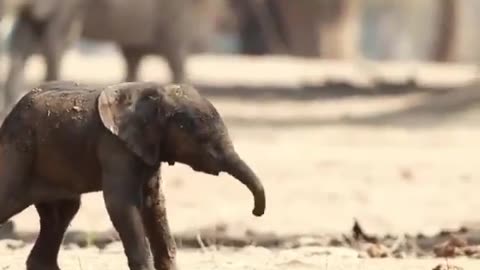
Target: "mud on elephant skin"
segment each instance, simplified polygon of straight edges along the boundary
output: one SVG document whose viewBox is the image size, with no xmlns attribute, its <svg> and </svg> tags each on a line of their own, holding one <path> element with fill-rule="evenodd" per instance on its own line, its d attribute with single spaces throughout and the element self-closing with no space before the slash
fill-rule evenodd
<svg viewBox="0 0 480 270">
<path fill-rule="evenodd" d="M 40 218 L 40 232 L 27 261 L 27 269 L 58 269 L 57 260 L 59 248 L 66 228 L 79 209 L 81 195 L 88 192 L 102 191 L 108 214 L 121 239 L 130 269 L 175 269 L 175 243 L 170 233 L 160 181 L 160 166 L 164 161 L 172 165 L 176 162 L 184 163 L 197 171 L 215 175 L 225 171 L 247 186 L 254 196 L 254 215 L 261 216 L 265 210 L 265 194 L 263 186 L 255 174 L 236 152 L 223 120 L 211 103 L 199 94 L 197 90 L 186 84 L 171 84 L 163 86 L 153 82 L 128 82 L 111 85 L 103 88 L 62 81 L 52 81 L 43 84 L 24 95 L 13 108 L 0 128 L 0 224 L 34 203 Z M 149 262 L 152 254 L 154 266 Z"/>
</svg>

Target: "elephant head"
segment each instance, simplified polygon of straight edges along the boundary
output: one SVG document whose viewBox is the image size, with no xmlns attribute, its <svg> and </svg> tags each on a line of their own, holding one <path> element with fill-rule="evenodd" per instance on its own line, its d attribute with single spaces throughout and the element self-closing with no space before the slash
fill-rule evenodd
<svg viewBox="0 0 480 270">
<path fill-rule="evenodd" d="M 128 148 L 147 164 L 153 166 L 157 166 L 162 162 L 167 162 L 171 165 L 178 162 L 188 165 L 194 170 L 214 175 L 225 172 L 231 175 L 247 186 L 254 198 L 254 208 L 252 213 L 257 216 L 263 215 L 265 208 L 265 194 L 262 184 L 250 167 L 241 159 L 235 150 L 223 120 L 212 104 L 205 98 L 201 96 L 195 88 L 186 84 L 172 84 L 164 86 L 155 83 L 139 82 L 128 82 L 109 86 L 103 89 L 98 99 L 98 112 L 103 125 L 126 144 Z"/>
</svg>

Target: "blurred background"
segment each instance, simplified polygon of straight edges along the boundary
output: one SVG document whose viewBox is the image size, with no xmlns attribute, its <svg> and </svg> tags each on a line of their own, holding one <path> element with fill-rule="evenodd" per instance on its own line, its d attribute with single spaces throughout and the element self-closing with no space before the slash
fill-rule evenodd
<svg viewBox="0 0 480 270">
<path fill-rule="evenodd" d="M 341 0 L 337 1 L 323 0 L 302 0 L 294 3 L 282 0 L 250 0 L 246 1 L 226 0 L 191 0 L 194 6 L 187 7 L 194 11 L 196 49 L 205 53 L 248 54 L 260 55 L 281 54 L 331 59 L 355 59 L 362 58 L 378 60 L 409 60 L 474 62 L 478 60 L 478 40 L 475 26 L 478 22 L 475 11 L 480 4 L 478 1 L 455 0 L 425 0 L 420 2 L 395 0 Z M 2 0 L 2 52 L 5 52 L 15 14 L 30 5 L 39 5 L 43 1 L 49 6 L 54 0 Z M 84 41 L 76 42 L 80 48 L 92 48 L 101 45 L 83 46 Z M 123 4 L 123 0 L 111 1 L 112 3 L 119 2 Z"/>
<path fill-rule="evenodd" d="M 223 224 L 234 234 L 244 234 L 250 230 L 273 232 L 280 234 L 317 234 L 349 231 L 355 218 L 375 233 L 435 233 L 442 229 L 476 224 L 480 219 L 478 150 L 480 130 L 479 90 L 476 84 L 480 59 L 479 0 L 174 0 L 184 3 L 179 14 L 173 15 L 161 8 L 153 14 L 148 3 L 175 3 L 171 0 L 2 0 L 1 7 L 0 89 L 4 89 L 12 62 L 8 53 L 40 38 L 51 19 L 59 14 L 43 6 L 82 2 L 87 14 L 107 19 L 123 13 L 118 19 L 124 31 L 139 18 L 147 15 L 162 19 L 168 29 L 179 26 L 176 19 L 188 13 L 189 53 L 185 63 L 188 80 L 199 88 L 217 107 L 230 129 L 236 148 L 264 181 L 267 193 L 267 209 L 265 217 L 257 218 L 250 215 L 251 201 L 248 192 L 226 175 L 215 177 L 193 172 L 190 168 L 179 164 L 163 168 L 170 222 L 174 232 Z M 79 33 L 65 51 L 58 77 L 94 84 L 115 83 L 124 80 L 126 63 L 115 41 L 90 38 Z M 88 230 L 103 230 L 111 227 L 100 194 L 88 194 L 72 227 Z M 149 55 L 142 58 L 138 79 L 171 82 L 169 66 L 161 55 Z M 31 86 L 45 79 L 45 60 L 37 53 L 29 57 L 24 70 L 19 69 L 27 85 L 15 92 L 15 100 Z M 27 9 L 36 10 L 27 18 L 36 23 L 34 38 L 25 38 L 14 47 L 10 45 L 18 16 Z M 16 217 L 18 228 L 36 231 L 38 225 L 35 211 L 30 208 Z M 103 25 L 79 18 L 76 22 L 87 27 L 100 29 Z M 151 31 L 146 19 L 134 32 Z"/>
</svg>

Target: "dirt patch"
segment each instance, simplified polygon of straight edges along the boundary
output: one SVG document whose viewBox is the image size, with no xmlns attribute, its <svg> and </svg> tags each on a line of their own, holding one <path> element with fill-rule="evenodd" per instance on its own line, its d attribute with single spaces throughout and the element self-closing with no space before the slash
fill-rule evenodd
<svg viewBox="0 0 480 270">
<path fill-rule="evenodd" d="M 333 269 L 352 270 L 366 269 L 371 270 L 434 270 L 457 270 L 478 269 L 480 263 L 476 260 L 471 260 L 464 258 L 454 258 L 446 260 L 442 258 L 412 259 L 399 259 L 386 258 L 378 259 L 358 258 L 356 252 L 339 248 L 307 247 L 303 248 L 272 250 L 259 247 L 250 246 L 243 248 L 233 249 L 225 247 L 207 248 L 203 250 L 195 249 L 179 249 L 177 259 L 179 269 L 198 269 L 263 270 L 267 269 L 276 270 L 329 270 Z M 103 250 L 99 250 L 94 247 L 80 249 L 73 247 L 63 248 L 59 256 L 59 266 L 65 270 L 76 270 L 87 269 L 128 270 L 126 259 L 120 244 L 116 243 Z M 4 241 L 0 241 L 0 268 L 5 269 L 25 269 L 25 261 L 30 250 L 31 244 L 14 251 L 9 251 L 3 248 Z"/>
</svg>

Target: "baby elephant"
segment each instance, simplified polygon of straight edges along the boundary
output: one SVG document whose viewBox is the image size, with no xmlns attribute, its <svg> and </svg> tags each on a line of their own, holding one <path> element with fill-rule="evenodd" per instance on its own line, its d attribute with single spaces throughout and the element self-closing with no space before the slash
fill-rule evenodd
<svg viewBox="0 0 480 270">
<path fill-rule="evenodd" d="M 40 217 L 40 233 L 27 259 L 27 269 L 58 270 L 57 257 L 65 230 L 80 207 L 80 198 L 83 193 L 102 191 L 107 211 L 114 227 L 118 232 L 131 270 L 176 269 L 175 257 L 176 247 L 168 226 L 163 196 L 160 187 L 160 163 L 166 162 L 172 165 L 177 161 L 186 164 L 195 170 L 214 175 L 225 171 L 247 186 L 254 196 L 253 215 L 262 216 L 265 210 L 265 195 L 263 186 L 255 174 L 236 152 L 222 119 L 214 107 L 191 86 L 174 84 L 164 86 L 148 82 L 133 82 L 116 84 L 101 88 L 64 81 L 52 81 L 43 84 L 24 95 L 8 115 L 0 128 L 0 224 L 4 222 L 33 203 Z"/>
</svg>

